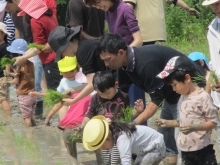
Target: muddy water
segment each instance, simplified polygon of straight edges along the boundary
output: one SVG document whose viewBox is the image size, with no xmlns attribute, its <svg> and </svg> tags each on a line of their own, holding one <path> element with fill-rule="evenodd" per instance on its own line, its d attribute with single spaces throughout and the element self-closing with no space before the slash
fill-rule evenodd
<svg viewBox="0 0 220 165">
<path fill-rule="evenodd" d="M 11 88 L 11 97 L 12 113 L 12 117 L 8 118 L 4 116 L 0 108 L 0 165 L 73 165 L 71 158 L 67 153 L 62 138 L 62 131 L 58 130 L 56 126 L 58 120 L 56 116 L 52 120 L 52 127 L 44 126 L 42 121 L 37 121 L 37 126 L 33 128 L 25 128 L 21 115 L 17 106 L 17 101 L 15 91 Z M 95 165 L 95 156 L 93 152 L 88 152 L 84 150 L 82 144 L 77 144 L 78 154 L 78 158 L 79 162 L 84 165 Z M 220 162 L 220 151 L 217 145 L 215 145 L 217 156 L 218 161 Z M 153 123 L 155 117 L 157 117 L 160 112 L 153 118 L 149 120 L 149 126 L 155 127 Z M 215 130 L 212 137 L 216 140 L 217 136 Z"/>
<path fill-rule="evenodd" d="M 37 126 L 32 128 L 25 128 L 24 123 L 19 110 L 17 106 L 17 100 L 14 89 L 11 87 L 10 98 L 10 103 L 12 107 L 12 117 L 9 118 L 5 116 L 1 108 L 0 109 L 0 165 L 71 165 L 73 164 L 70 156 L 68 155 L 62 139 L 62 131 L 57 128 L 56 125 L 59 121 L 56 115 L 52 120 L 52 127 L 44 126 L 43 121 L 37 121 Z M 94 153 L 88 152 L 84 150 L 82 144 L 78 144 L 78 156 L 79 162 L 81 162 L 85 165 L 90 165 L 94 164 L 95 157 Z"/>
</svg>

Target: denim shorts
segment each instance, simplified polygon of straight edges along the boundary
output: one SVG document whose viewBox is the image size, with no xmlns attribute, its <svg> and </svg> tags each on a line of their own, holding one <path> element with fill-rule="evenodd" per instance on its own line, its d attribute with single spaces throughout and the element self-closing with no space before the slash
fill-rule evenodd
<svg viewBox="0 0 220 165">
<path fill-rule="evenodd" d="M 178 154 L 178 151 L 175 138 L 175 128 L 165 128 L 159 127 L 157 131 L 164 135 L 164 140 L 166 147 L 166 156 L 173 156 Z M 176 120 L 178 116 L 177 104 L 171 104 L 165 101 L 164 102 L 162 108 L 162 109 L 161 113 L 160 118 L 170 120 Z"/>
</svg>

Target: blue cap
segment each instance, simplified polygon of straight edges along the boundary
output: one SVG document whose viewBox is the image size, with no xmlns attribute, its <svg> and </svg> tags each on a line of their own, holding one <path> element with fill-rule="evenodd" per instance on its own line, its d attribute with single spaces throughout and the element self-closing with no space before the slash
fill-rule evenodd
<svg viewBox="0 0 220 165">
<path fill-rule="evenodd" d="M 24 54 L 27 50 L 27 46 L 28 46 L 26 41 L 23 39 L 15 39 L 11 44 L 11 45 L 7 47 L 7 51 L 11 53 Z"/>
<path fill-rule="evenodd" d="M 189 58 L 193 61 L 201 60 L 205 60 L 204 61 L 206 64 L 208 68 L 209 66 L 209 62 L 205 55 L 203 53 L 199 52 L 193 52 L 189 54 L 188 57 Z"/>
</svg>

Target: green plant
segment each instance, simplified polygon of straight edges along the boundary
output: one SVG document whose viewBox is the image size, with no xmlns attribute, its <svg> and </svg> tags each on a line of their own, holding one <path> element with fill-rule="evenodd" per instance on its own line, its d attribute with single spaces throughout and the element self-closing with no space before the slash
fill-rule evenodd
<svg viewBox="0 0 220 165">
<path fill-rule="evenodd" d="M 61 102 L 64 97 L 62 94 L 57 91 L 52 90 L 48 89 L 45 96 L 43 98 L 44 103 L 49 106 L 52 106 L 60 102 Z"/>
<path fill-rule="evenodd" d="M 195 77 L 192 77 L 192 81 L 195 82 L 206 82 L 206 78 L 202 75 L 198 73 L 197 72 Z"/>
<path fill-rule="evenodd" d="M 2 57 L 4 58 L 1 58 L 0 64 L 2 68 L 6 67 L 8 65 L 13 65 L 14 64 L 16 60 L 15 59 L 11 59 L 6 57 Z"/>
<path fill-rule="evenodd" d="M 211 80 L 210 80 L 212 85 L 214 85 L 218 84 L 219 80 L 217 75 L 216 75 L 214 71 L 210 71 L 210 76 Z"/>
<path fill-rule="evenodd" d="M 44 48 L 44 45 L 32 43 L 29 43 L 28 45 L 28 49 L 32 48 L 36 48 L 41 50 L 42 49 Z"/>
<path fill-rule="evenodd" d="M 122 109 L 123 116 L 122 114 L 123 117 L 119 118 L 119 121 L 122 122 L 130 123 L 132 121 L 133 113 L 133 107 L 128 106 L 128 107 Z"/>
</svg>

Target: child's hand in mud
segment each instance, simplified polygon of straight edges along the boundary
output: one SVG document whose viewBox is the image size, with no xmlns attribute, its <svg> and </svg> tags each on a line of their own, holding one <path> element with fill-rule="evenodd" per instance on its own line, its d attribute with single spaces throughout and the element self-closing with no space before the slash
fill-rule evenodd
<svg viewBox="0 0 220 165">
<path fill-rule="evenodd" d="M 168 127 L 168 126 L 167 123 L 168 125 L 167 120 L 163 119 L 155 119 L 155 124 L 159 127 Z"/>
<path fill-rule="evenodd" d="M 181 132 L 186 135 L 197 130 L 198 125 L 194 124 L 190 124 L 192 125 L 181 126 L 180 128 L 180 132 Z"/>
<path fill-rule="evenodd" d="M 50 126 L 50 118 L 47 117 L 45 120 L 44 124 L 47 126 Z"/>
<path fill-rule="evenodd" d="M 139 113 L 143 112 L 144 108 L 144 104 L 142 99 L 139 99 L 135 102 L 134 109 Z"/>
</svg>

